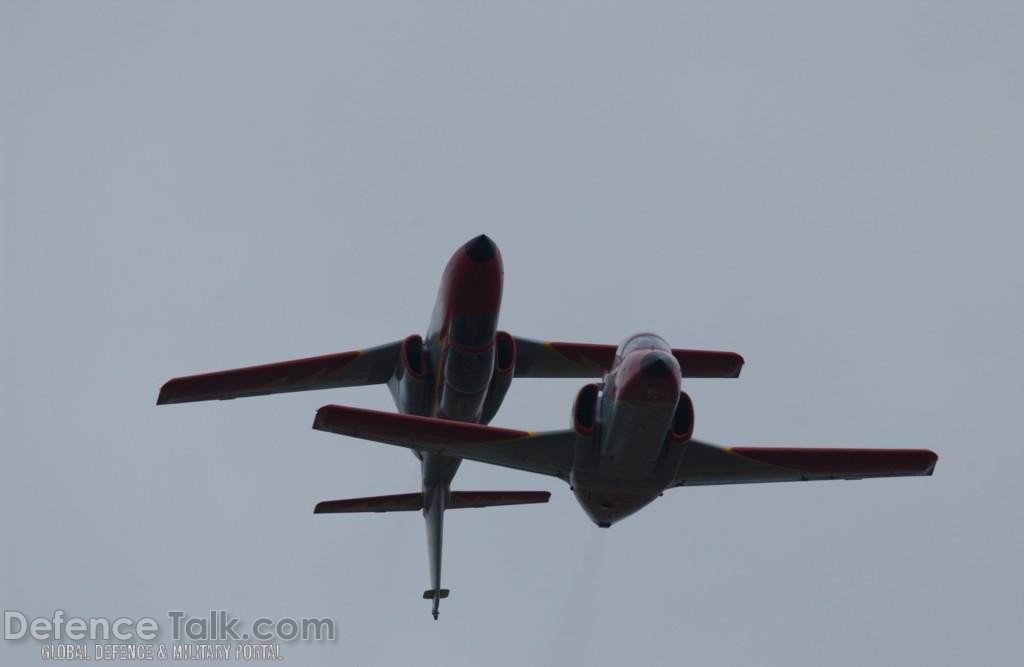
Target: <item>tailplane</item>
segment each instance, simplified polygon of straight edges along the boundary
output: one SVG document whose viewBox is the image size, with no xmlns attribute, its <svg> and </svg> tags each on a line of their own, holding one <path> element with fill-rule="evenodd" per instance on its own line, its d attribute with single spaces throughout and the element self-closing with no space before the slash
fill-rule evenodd
<svg viewBox="0 0 1024 667">
<path fill-rule="evenodd" d="M 314 514 L 345 513 L 379 513 L 401 511 L 415 511 L 423 509 L 423 493 L 413 493 L 324 501 L 317 503 L 314 510 Z M 542 491 L 452 491 L 444 509 L 480 508 L 485 507 L 545 503 L 549 501 L 550 493 Z"/>
<path fill-rule="evenodd" d="M 397 511 L 414 511 L 422 509 L 423 505 L 422 498 L 422 493 L 411 493 L 338 500 L 321 501 L 315 506 L 314 513 L 318 514 L 331 513 L 392 512 Z"/>
<path fill-rule="evenodd" d="M 448 491 L 447 486 L 434 486 L 426 493 L 411 493 L 348 499 L 321 501 L 315 506 L 314 514 L 410 511 L 423 510 L 427 525 L 428 546 L 430 558 L 432 588 L 423 592 L 423 599 L 432 601 L 432 615 L 436 621 L 439 615 L 439 602 L 449 596 L 450 591 L 440 587 L 441 540 L 444 509 L 455 509 L 545 503 L 550 500 L 550 493 L 545 491 Z M 429 505 L 425 506 L 424 497 L 429 498 Z"/>
<path fill-rule="evenodd" d="M 548 503 L 551 493 L 543 491 L 452 491 L 446 509 L 476 508 L 496 506 Z"/>
</svg>

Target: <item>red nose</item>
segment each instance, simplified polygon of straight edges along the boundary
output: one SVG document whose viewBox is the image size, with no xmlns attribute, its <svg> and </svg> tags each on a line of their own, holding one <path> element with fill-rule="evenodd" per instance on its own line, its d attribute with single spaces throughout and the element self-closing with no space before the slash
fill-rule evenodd
<svg viewBox="0 0 1024 667">
<path fill-rule="evenodd" d="M 442 282 L 442 291 L 448 316 L 496 316 L 500 306 L 503 282 L 503 266 L 500 252 L 492 240 L 485 235 L 479 235 L 468 242 L 455 252 L 447 265 Z"/>
</svg>

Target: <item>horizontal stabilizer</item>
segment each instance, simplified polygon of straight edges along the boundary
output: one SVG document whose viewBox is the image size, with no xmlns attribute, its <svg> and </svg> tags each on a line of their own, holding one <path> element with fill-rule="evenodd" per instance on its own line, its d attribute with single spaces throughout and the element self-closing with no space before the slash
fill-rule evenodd
<svg viewBox="0 0 1024 667">
<path fill-rule="evenodd" d="M 531 340 L 515 336 L 516 352 L 515 377 L 553 378 L 599 378 L 612 367 L 617 349 L 616 345 Z M 742 355 L 732 352 L 704 350 L 672 349 L 672 353 L 680 364 L 681 374 L 683 378 L 738 378 L 744 362 Z"/>
<path fill-rule="evenodd" d="M 321 501 L 315 505 L 314 514 L 374 512 L 379 513 L 398 511 L 414 511 L 422 509 L 422 493 L 411 493 L 349 499 Z"/>
<path fill-rule="evenodd" d="M 395 370 L 401 342 L 394 342 L 373 348 L 194 375 L 175 378 L 164 384 L 159 393 L 157 404 L 179 403 L 219 399 L 224 400 L 243 397 L 311 390 L 368 385 L 387 382 Z"/>
<path fill-rule="evenodd" d="M 423 592 L 423 599 L 433 599 L 438 591 L 435 591 L 435 589 L 429 589 Z M 442 599 L 449 597 L 450 591 L 449 589 L 440 589 L 439 594 L 439 598 Z"/>
<path fill-rule="evenodd" d="M 765 482 L 798 481 L 932 475 L 938 458 L 934 452 L 924 449 L 805 448 L 783 447 L 722 447 L 692 439 L 687 443 L 674 484 L 687 486 Z"/>
<path fill-rule="evenodd" d="M 542 491 L 452 491 L 447 509 L 478 508 L 496 506 L 548 503 L 551 493 Z"/>
<path fill-rule="evenodd" d="M 576 435 L 572 430 L 543 432 L 538 433 L 439 419 L 336 405 L 328 405 L 319 408 L 313 425 L 315 429 L 413 449 L 554 476 L 567 479 L 572 464 Z"/>
<path fill-rule="evenodd" d="M 379 513 L 401 511 L 414 511 L 421 510 L 423 505 L 421 492 L 360 498 L 320 501 L 315 507 L 314 514 L 353 513 Z M 500 506 L 545 503 L 549 501 L 550 493 L 543 491 L 452 491 L 445 509 L 478 508 Z"/>
</svg>

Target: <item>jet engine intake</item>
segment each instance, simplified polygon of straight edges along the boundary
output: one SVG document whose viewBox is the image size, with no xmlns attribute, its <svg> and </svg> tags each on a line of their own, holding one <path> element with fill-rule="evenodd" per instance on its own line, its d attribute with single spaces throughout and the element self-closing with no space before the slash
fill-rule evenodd
<svg viewBox="0 0 1024 667">
<path fill-rule="evenodd" d="M 680 443 L 684 443 L 688 441 L 692 438 L 695 421 L 695 415 L 692 401 L 686 392 L 681 391 L 674 413 L 669 434 L 670 441 Z"/>
<path fill-rule="evenodd" d="M 399 359 L 394 374 L 387 384 L 400 411 L 409 414 L 424 416 L 430 415 L 433 384 L 431 380 L 422 338 L 414 334 L 404 339 L 400 348 Z"/>
<path fill-rule="evenodd" d="M 572 427 L 579 436 L 593 436 L 597 422 L 599 407 L 599 398 L 600 388 L 598 384 L 586 384 L 579 390 L 573 406 L 572 415 Z"/>
</svg>

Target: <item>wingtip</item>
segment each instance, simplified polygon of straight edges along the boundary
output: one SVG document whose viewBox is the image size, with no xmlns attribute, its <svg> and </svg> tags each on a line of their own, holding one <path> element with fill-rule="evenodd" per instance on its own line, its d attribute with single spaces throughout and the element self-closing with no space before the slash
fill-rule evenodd
<svg viewBox="0 0 1024 667">
<path fill-rule="evenodd" d="M 739 378 L 744 365 L 745 365 L 745 360 L 743 356 L 739 354 L 736 354 L 737 362 L 735 373 L 732 377 L 735 378 Z"/>
<path fill-rule="evenodd" d="M 324 514 L 333 514 L 338 512 L 332 511 L 339 503 L 338 501 L 324 500 L 326 501 L 320 501 L 316 503 L 313 510 L 313 514 L 317 515 Z"/>
<path fill-rule="evenodd" d="M 324 405 L 319 408 L 316 413 L 313 421 L 312 428 L 316 430 L 326 431 L 326 411 L 333 406 L 331 405 Z"/>
<path fill-rule="evenodd" d="M 158 405 L 168 404 L 173 402 L 173 396 L 171 390 L 173 380 L 170 380 L 162 385 L 159 391 L 156 403 Z"/>
</svg>

